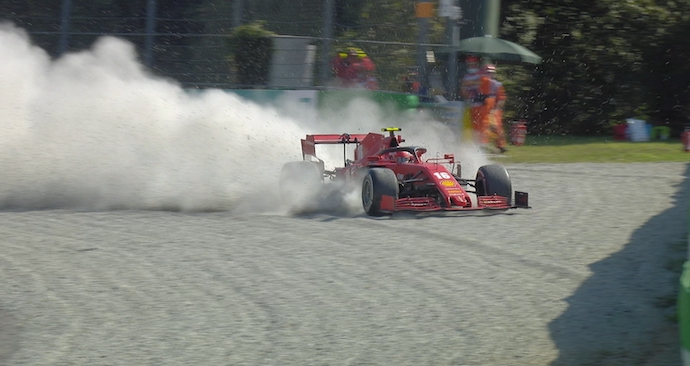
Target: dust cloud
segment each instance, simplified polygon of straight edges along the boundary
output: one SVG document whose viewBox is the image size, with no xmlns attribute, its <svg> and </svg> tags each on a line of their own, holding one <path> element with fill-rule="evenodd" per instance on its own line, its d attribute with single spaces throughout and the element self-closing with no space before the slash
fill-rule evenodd
<svg viewBox="0 0 690 366">
<path fill-rule="evenodd" d="M 89 49 L 53 59 L 43 50 L 33 45 L 26 32 L 9 23 L 0 24 L 0 147 L 0 209 L 43 209 L 64 208 L 90 210 L 135 209 L 202 211 L 265 212 L 279 209 L 278 177 L 283 163 L 301 159 L 299 139 L 308 133 L 366 133 L 387 126 L 401 126 L 409 144 L 427 146 L 430 154 L 451 152 L 464 156 L 474 171 L 485 159 L 474 149 L 458 151 L 457 133 L 420 112 L 391 121 L 389 113 L 370 102 L 357 101 L 330 115 L 292 105 L 260 106 L 221 90 L 186 91 L 176 81 L 152 75 L 140 62 L 132 44 L 114 37 L 102 37 Z M 319 150 L 329 168 L 342 165 L 342 149 Z"/>
</svg>

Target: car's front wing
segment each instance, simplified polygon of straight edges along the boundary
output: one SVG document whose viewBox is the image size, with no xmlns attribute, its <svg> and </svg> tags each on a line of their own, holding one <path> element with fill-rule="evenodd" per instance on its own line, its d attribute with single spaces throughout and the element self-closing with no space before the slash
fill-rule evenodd
<svg viewBox="0 0 690 366">
<path fill-rule="evenodd" d="M 496 195 L 490 196 L 477 196 L 477 205 L 469 206 L 441 206 L 434 198 L 426 197 L 402 198 L 395 200 L 393 211 L 416 211 L 420 212 L 443 211 L 467 211 L 490 210 L 504 210 L 516 208 L 531 208 L 528 204 L 528 194 L 525 192 L 519 192 L 515 191 L 515 205 L 508 204 L 508 198 Z"/>
</svg>

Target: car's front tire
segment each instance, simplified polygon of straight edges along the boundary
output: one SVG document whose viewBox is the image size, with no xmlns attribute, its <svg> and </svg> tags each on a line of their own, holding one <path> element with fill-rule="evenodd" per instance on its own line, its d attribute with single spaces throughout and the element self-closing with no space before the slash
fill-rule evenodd
<svg viewBox="0 0 690 366">
<path fill-rule="evenodd" d="M 479 168 L 476 175 L 476 192 L 477 196 L 488 196 L 495 195 L 507 198 L 507 202 L 510 206 L 512 203 L 512 186 L 511 179 L 507 170 L 502 165 L 496 164 L 492 164 L 490 165 L 486 165 Z"/>
<path fill-rule="evenodd" d="M 394 172 L 386 168 L 372 168 L 367 171 L 362 184 L 362 201 L 363 207 L 366 213 L 371 216 L 382 216 L 392 214 L 393 208 L 382 204 L 385 199 L 392 200 L 393 205 L 398 198 L 399 190 L 398 182 Z"/>
</svg>

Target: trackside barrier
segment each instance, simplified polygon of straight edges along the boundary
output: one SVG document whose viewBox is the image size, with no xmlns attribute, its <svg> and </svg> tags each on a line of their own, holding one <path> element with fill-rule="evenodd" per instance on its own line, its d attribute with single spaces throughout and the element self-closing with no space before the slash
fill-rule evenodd
<svg viewBox="0 0 690 366">
<path fill-rule="evenodd" d="M 267 105 L 296 104 L 317 108 L 321 110 L 339 110 L 344 108 L 351 102 L 355 100 L 368 100 L 388 111 L 401 112 L 416 110 L 420 105 L 418 96 L 412 94 L 393 92 L 352 89 L 324 90 L 307 90 L 255 89 L 224 89 L 225 92 L 237 95 L 243 98 L 259 104 Z"/>
<path fill-rule="evenodd" d="M 690 259 L 684 263 L 680 281 L 680 286 L 678 300 L 678 317 L 681 351 L 682 360 L 684 366 L 690 366 Z M 688 234 L 687 241 L 690 249 L 690 212 L 688 215 Z"/>
<path fill-rule="evenodd" d="M 681 133 L 681 141 L 683 145 L 683 150 L 686 152 L 690 152 L 690 127 L 686 126 L 685 130 Z"/>
<path fill-rule="evenodd" d="M 328 90 L 320 91 L 318 95 L 318 105 L 319 109 L 334 110 L 339 110 L 344 108 L 351 102 L 355 100 L 362 99 L 371 101 L 387 110 L 398 112 L 405 112 L 411 110 L 416 110 L 420 105 L 419 97 L 417 95 L 405 93 L 384 91 L 374 91 L 359 89 L 337 89 L 335 90 Z"/>
<path fill-rule="evenodd" d="M 270 105 L 274 106 L 285 105 L 297 105 L 316 108 L 318 97 L 318 91 L 314 90 L 289 90 L 267 89 L 226 89 L 225 92 L 236 95 L 250 101 L 263 105 Z"/>
<path fill-rule="evenodd" d="M 526 139 L 527 131 L 527 125 L 525 120 L 518 120 L 512 122 L 511 130 L 510 135 L 510 144 L 518 146 L 524 145 Z"/>
</svg>

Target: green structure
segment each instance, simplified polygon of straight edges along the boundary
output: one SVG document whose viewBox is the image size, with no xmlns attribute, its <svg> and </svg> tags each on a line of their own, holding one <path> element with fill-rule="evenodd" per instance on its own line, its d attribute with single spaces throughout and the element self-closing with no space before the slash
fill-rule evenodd
<svg viewBox="0 0 690 366">
<path fill-rule="evenodd" d="M 355 90 L 329 90 L 319 92 L 318 103 L 319 109 L 338 110 L 355 100 L 368 100 L 373 102 L 385 109 L 403 112 L 419 107 L 420 104 L 418 95 L 404 93 L 381 91 Z"/>
<path fill-rule="evenodd" d="M 347 89 L 317 91 L 313 90 L 289 90 L 267 89 L 226 89 L 225 92 L 231 93 L 258 104 L 269 105 L 274 105 L 282 103 L 302 103 L 321 110 L 339 111 L 355 100 L 365 100 L 370 101 L 387 111 L 398 112 L 402 113 L 420 108 L 420 103 L 418 95 L 396 92 Z"/>
<path fill-rule="evenodd" d="M 690 366 L 690 260 L 685 262 L 680 280 L 680 286 L 678 300 L 678 318 L 682 358 L 684 366 Z M 690 249 L 690 212 L 688 215 L 688 236 L 687 241 Z"/>
</svg>

